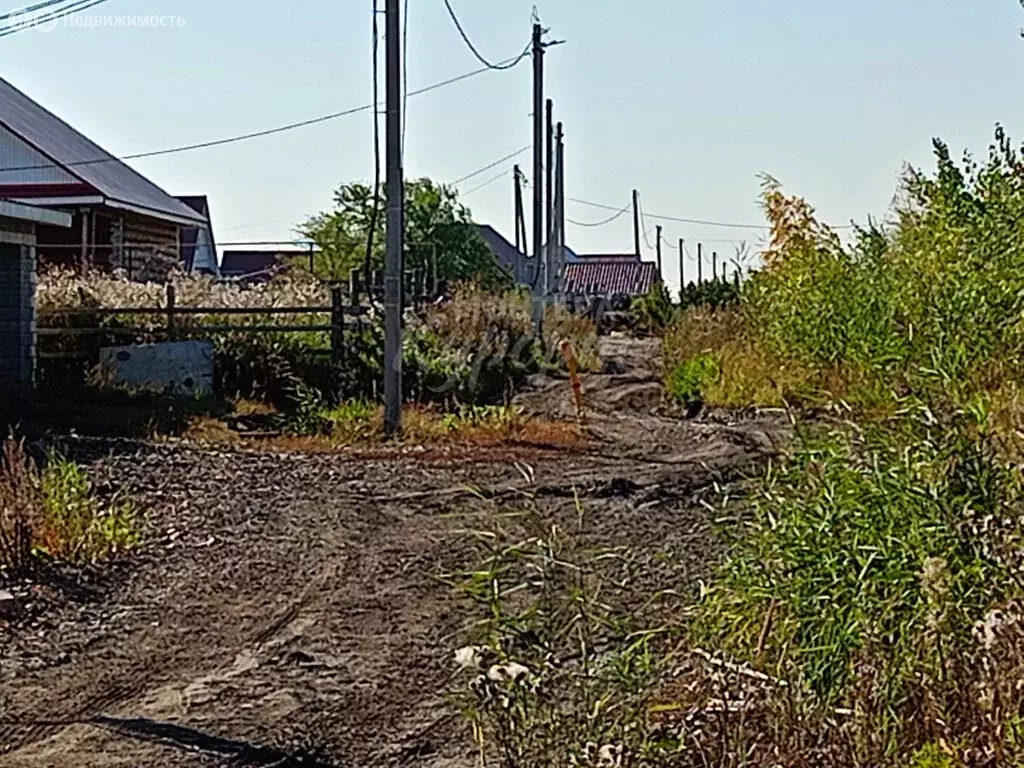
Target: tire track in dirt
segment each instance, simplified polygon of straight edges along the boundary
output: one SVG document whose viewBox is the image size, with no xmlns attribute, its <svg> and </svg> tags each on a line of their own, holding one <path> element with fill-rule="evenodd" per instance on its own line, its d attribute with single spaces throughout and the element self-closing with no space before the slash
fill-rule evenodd
<svg viewBox="0 0 1024 768">
<path fill-rule="evenodd" d="M 587 535 L 592 541 L 627 545 L 649 555 L 671 549 L 679 554 L 682 570 L 651 573 L 649 578 L 694 583 L 707 574 L 718 547 L 697 497 L 711 486 L 757 467 L 786 433 L 780 417 L 756 414 L 688 423 L 638 406 L 635 390 L 607 411 L 595 408 L 589 427 L 597 437 L 592 454 L 547 453 L 527 459 L 497 458 L 420 461 L 399 456 L 368 460 L 336 455 L 287 455 L 215 450 L 187 445 L 117 445 L 115 454 L 91 462 L 97 481 L 123 482 L 153 513 L 148 547 L 90 611 L 95 619 L 84 627 L 72 601 L 48 615 L 40 626 L 0 630 L 19 633 L 24 650 L 0 652 L 0 768 L 223 765 L 224 755 L 243 744 L 276 755 L 323 755 L 322 764 L 457 766 L 474 764 L 466 729 L 445 703 L 452 653 L 473 619 L 466 606 L 433 576 L 474 564 L 473 542 L 466 532 L 492 525 L 495 512 L 529 502 L 545 519 L 566 524 L 577 519 L 576 496 L 586 509 Z M 204 753 L 170 739 L 142 740 L 140 729 L 222 748 Z M 593 398 L 637 383 L 591 377 Z M 31 649 L 43 647 L 37 632 L 68 658 L 58 665 Z M 569 398 L 558 381 L 544 397 Z"/>
</svg>

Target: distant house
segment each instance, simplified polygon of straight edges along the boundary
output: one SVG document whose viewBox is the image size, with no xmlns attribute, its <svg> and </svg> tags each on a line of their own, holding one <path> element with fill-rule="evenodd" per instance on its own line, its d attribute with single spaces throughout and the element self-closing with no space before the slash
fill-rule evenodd
<svg viewBox="0 0 1024 768">
<path fill-rule="evenodd" d="M 477 231 L 492 253 L 499 268 L 503 271 L 518 285 L 532 285 L 534 270 L 533 261 L 525 254 L 519 250 L 491 225 L 480 224 L 476 225 Z"/>
<path fill-rule="evenodd" d="M 21 387 L 32 383 L 35 364 L 36 332 L 35 304 L 36 272 L 36 231 L 44 227 L 59 229 L 71 228 L 72 214 L 0 200 L 0 387 Z"/>
<path fill-rule="evenodd" d="M 567 293 L 606 296 L 624 296 L 633 297 L 646 294 L 656 282 L 661 280 L 655 263 L 642 261 L 634 254 L 573 254 L 574 258 L 570 258 L 565 265 L 563 281 L 563 290 Z"/>
<path fill-rule="evenodd" d="M 222 278 L 239 280 L 245 282 L 262 282 L 268 280 L 288 267 L 289 263 L 298 258 L 307 259 L 311 256 L 309 249 L 286 249 L 282 250 L 224 250 L 220 266 L 220 274 Z"/>
<path fill-rule="evenodd" d="M 181 262 L 181 229 L 208 226 L 208 217 L 172 196 L 54 115 L 8 82 L 0 78 L 0 197 L 72 214 L 72 226 L 65 228 L 41 222 L 36 229 L 38 259 L 45 263 L 85 265 L 125 269 L 132 278 L 161 280 Z"/>
<path fill-rule="evenodd" d="M 182 267 L 186 273 L 198 273 L 219 276 L 219 270 L 215 240 L 213 232 L 207 196 L 180 196 L 179 200 L 205 218 L 205 223 L 201 226 L 182 227 L 179 234 L 179 248 Z"/>
</svg>

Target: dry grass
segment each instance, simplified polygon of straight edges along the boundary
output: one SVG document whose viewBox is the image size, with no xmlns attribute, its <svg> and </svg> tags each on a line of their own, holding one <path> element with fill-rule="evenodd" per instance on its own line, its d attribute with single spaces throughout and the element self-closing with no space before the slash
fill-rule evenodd
<svg viewBox="0 0 1024 768">
<path fill-rule="evenodd" d="M 33 523 L 39 516 L 41 504 L 38 475 L 34 463 L 25 455 L 23 442 L 10 437 L 4 442 L 2 457 L 0 461 L 0 570 L 8 570 L 18 573 L 29 570 L 32 564 Z"/>
<path fill-rule="evenodd" d="M 749 337 L 741 311 L 736 308 L 716 310 L 696 308 L 686 311 L 678 322 L 668 329 L 663 339 L 663 358 L 666 362 L 666 376 L 670 375 L 674 366 L 707 355 L 715 360 L 720 375 L 708 385 L 703 393 L 706 403 L 726 407 L 779 407 L 795 399 L 804 399 L 819 386 L 812 373 L 791 361 L 780 361 L 769 355 Z"/>
<path fill-rule="evenodd" d="M 586 437 L 575 423 L 528 416 L 519 409 L 512 407 L 483 407 L 465 408 L 457 413 L 447 413 L 425 406 L 411 405 L 404 408 L 402 440 L 391 444 L 384 436 L 383 407 L 359 402 L 349 402 L 324 413 L 330 428 L 322 434 L 308 435 L 294 434 L 241 435 L 222 419 L 206 416 L 195 417 L 183 435 L 188 439 L 204 442 L 252 446 L 274 451 L 319 453 L 353 449 L 372 449 L 384 446 L 404 448 L 435 447 L 495 448 L 504 446 L 550 450 L 579 450 L 587 445 Z M 248 410 L 251 414 L 273 420 L 275 413 L 262 406 Z M 243 402 L 237 415 L 258 404 Z"/>
<path fill-rule="evenodd" d="M 176 289 L 176 305 L 184 307 L 241 307 L 262 308 L 292 306 L 328 306 L 330 302 L 330 289 L 323 283 L 299 272 L 284 274 L 265 283 L 248 286 L 217 281 L 207 276 L 178 274 L 171 276 L 170 282 Z M 164 305 L 167 291 L 165 283 L 143 283 L 130 281 L 117 272 L 81 272 L 58 268 L 53 268 L 41 272 L 37 288 L 38 309 L 120 307 L 159 307 Z"/>
</svg>

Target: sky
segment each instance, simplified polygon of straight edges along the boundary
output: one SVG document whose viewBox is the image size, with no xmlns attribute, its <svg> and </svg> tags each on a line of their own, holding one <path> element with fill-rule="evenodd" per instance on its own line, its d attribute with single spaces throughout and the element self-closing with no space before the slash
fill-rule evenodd
<svg viewBox="0 0 1024 768">
<path fill-rule="evenodd" d="M 931 168 L 931 138 L 940 137 L 959 152 L 985 153 L 997 122 L 1024 141 L 1024 12 L 1016 0 L 774 0 L 539 0 L 535 5 L 552 38 L 566 41 L 546 54 L 547 90 L 566 129 L 566 195 L 618 208 L 628 205 L 632 188 L 639 189 L 650 241 L 659 222 L 669 245 L 685 238 L 687 279 L 693 279 L 695 243 L 730 257 L 742 240 L 755 247 L 764 230 L 691 224 L 653 218 L 663 216 L 762 226 L 757 200 L 760 174 L 768 173 L 814 204 L 823 219 L 838 226 L 887 214 L 904 164 Z M 109 0 L 83 13 L 88 16 L 173 15 L 183 23 L 159 27 L 61 25 L 0 37 L 1 75 L 117 156 L 138 153 L 261 130 L 371 103 L 371 0 Z M 373 178 L 372 113 L 363 112 L 299 130 L 221 147 L 132 162 L 133 166 L 173 194 L 208 194 L 218 242 L 294 239 L 297 223 L 328 206 L 339 183 Z M 408 100 L 406 175 L 453 182 L 530 143 L 531 72 L 527 61 L 512 71 L 486 73 Z M 480 68 L 450 21 L 443 0 L 408 0 L 408 82 L 412 90 Z M 533 0 L 450 0 L 476 46 L 490 60 L 503 60 L 517 55 L 529 40 Z M 459 185 L 476 220 L 492 224 L 511 238 L 513 209 L 510 160 L 506 178 L 472 191 L 501 172 L 501 165 Z M 631 252 L 633 225 L 628 214 L 603 227 L 568 226 L 568 245 L 580 252 Z M 567 217 L 586 224 L 603 220 L 613 212 L 570 201 Z M 670 286 L 679 283 L 678 254 L 666 246 L 664 272 Z M 7 0 L 0 11 L 20 7 Z"/>
</svg>

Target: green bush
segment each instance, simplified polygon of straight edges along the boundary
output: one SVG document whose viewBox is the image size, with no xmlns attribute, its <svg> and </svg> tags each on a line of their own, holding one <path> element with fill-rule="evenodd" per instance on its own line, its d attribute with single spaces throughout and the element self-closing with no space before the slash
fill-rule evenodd
<svg viewBox="0 0 1024 768">
<path fill-rule="evenodd" d="M 719 367 L 715 358 L 710 355 L 702 355 L 679 364 L 670 372 L 666 384 L 669 394 L 684 404 L 703 402 L 707 386 L 715 381 L 719 375 Z"/>
</svg>

